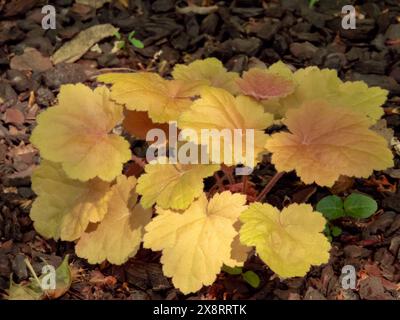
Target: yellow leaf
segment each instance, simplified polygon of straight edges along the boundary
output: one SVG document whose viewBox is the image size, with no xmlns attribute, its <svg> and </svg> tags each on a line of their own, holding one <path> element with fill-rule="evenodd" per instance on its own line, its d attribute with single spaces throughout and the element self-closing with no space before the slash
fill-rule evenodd
<svg viewBox="0 0 400 320">
<path fill-rule="evenodd" d="M 136 182 L 136 178 L 132 177 L 119 176 L 115 185 L 112 186 L 109 202 L 108 210 L 103 220 L 97 226 L 94 230 L 90 230 L 82 235 L 76 246 L 76 251 L 77 255 L 88 260 L 89 263 L 100 263 L 105 260 L 118 265 L 125 262 L 131 257 L 135 255 L 141 243 L 145 225 L 151 220 L 152 210 L 144 209 L 138 202 L 138 196 L 135 191 Z"/>
<path fill-rule="evenodd" d="M 203 179 L 211 175 L 215 172 L 219 170 L 220 166 L 216 165 L 186 164 L 164 164 L 150 163 L 145 166 L 145 173 L 138 180 L 137 192 L 142 195 L 141 202 L 145 208 L 149 208 L 155 203 L 162 208 L 169 209 L 169 208 L 179 210 L 186 209 L 194 199 L 201 195 L 204 187 L 203 183 Z"/>
<path fill-rule="evenodd" d="M 202 60 L 197 60 L 189 64 L 190 65 L 177 64 L 174 68 L 172 72 L 174 79 L 179 80 L 190 82 L 198 80 L 205 80 L 208 85 L 211 86 L 224 89 L 233 94 L 235 94 L 238 92 L 238 88 L 236 82 L 235 82 L 239 77 L 238 73 L 234 72 L 228 72 L 223 66 L 222 62 L 215 58 L 209 58 Z"/>
<path fill-rule="evenodd" d="M 310 102 L 314 100 L 325 100 L 334 107 L 342 107 L 361 114 L 368 117 L 371 124 L 376 122 L 383 114 L 383 110 L 381 106 L 386 100 L 388 91 L 377 87 L 368 87 L 363 81 L 349 82 L 342 82 L 338 76 L 336 70 L 324 69 L 320 69 L 316 67 L 310 67 L 298 70 L 294 73 L 293 77 L 296 84 L 296 89 L 293 94 L 279 100 L 263 101 L 266 111 L 275 113 L 279 117 L 284 117 L 287 110 L 300 107 L 304 103 Z"/>
<path fill-rule="evenodd" d="M 189 108 L 192 102 L 193 97 L 200 94 L 201 89 L 205 86 L 203 81 L 165 80 L 157 74 L 152 73 L 138 72 L 140 73 L 110 74 L 105 74 L 98 77 L 99 81 L 113 84 L 111 97 L 117 102 L 125 105 L 127 109 L 138 111 L 147 111 L 149 116 L 153 122 L 160 123 L 171 121 L 176 121 L 181 112 Z"/>
<path fill-rule="evenodd" d="M 393 165 L 392 154 L 388 148 L 385 139 L 376 133 L 369 129 L 369 122 L 367 118 L 343 108 L 333 107 L 321 100 L 306 104 L 298 109 L 288 111 L 287 119 L 283 121 L 291 133 L 283 132 L 272 135 L 266 145 L 267 150 L 272 152 L 272 162 L 276 167 L 278 171 L 287 171 L 296 170 L 298 176 L 307 184 L 315 182 L 322 186 L 332 186 L 340 175 L 352 176 L 366 178 L 370 176 L 373 170 L 383 170 Z"/>
<path fill-rule="evenodd" d="M 64 170 L 70 178 L 86 181 L 97 176 L 106 181 L 111 181 L 122 172 L 123 163 L 131 158 L 129 143 L 121 137 L 110 132 L 122 119 L 122 107 L 109 100 L 109 90 L 105 87 L 98 87 L 94 91 L 82 84 L 62 86 L 58 97 L 59 104 L 46 110 L 37 117 L 38 126 L 33 130 L 31 141 L 40 151 L 42 157 L 51 161 L 61 163 Z"/>
<path fill-rule="evenodd" d="M 264 151 L 264 147 L 267 136 L 263 130 L 272 124 L 273 118 L 271 114 L 264 112 L 263 107 L 252 99 L 244 96 L 235 97 L 228 92 L 222 89 L 212 88 L 205 88 L 202 93 L 201 98 L 195 101 L 188 111 L 184 112 L 178 120 L 178 126 L 182 129 L 191 129 L 197 132 L 198 137 L 201 137 L 202 129 L 216 129 L 221 134 L 220 145 L 214 143 L 210 137 L 207 141 L 201 141 L 203 145 L 207 146 L 207 151 L 213 161 L 220 155 L 220 161 L 217 163 L 224 163 L 228 165 L 241 163 L 250 165 L 246 156 L 255 160 L 260 153 Z M 246 147 L 246 129 L 254 129 L 254 151 Z M 240 143 L 234 144 L 235 129 L 240 129 L 243 135 Z M 242 159 L 238 159 L 234 156 L 236 151 L 241 155 Z M 225 144 L 229 150 L 225 158 Z M 230 138 L 225 138 L 224 132 L 227 132 Z M 200 143 L 196 141 L 192 141 L 195 143 Z M 242 147 L 238 150 L 234 149 Z"/>
<path fill-rule="evenodd" d="M 325 236 L 321 233 L 325 226 L 326 222 L 321 213 L 313 211 L 313 208 L 307 204 L 292 204 L 281 211 L 268 204 L 252 203 L 246 211 L 241 214 L 240 219 L 243 223 L 240 233 L 240 238 L 243 243 L 256 247 L 256 251 L 262 260 L 278 275 L 282 278 L 300 276 L 304 276 L 312 265 L 319 265 L 328 262 L 329 256 L 330 244 Z"/>
<path fill-rule="evenodd" d="M 162 250 L 162 261 L 164 274 L 172 279 L 173 284 L 185 294 L 199 290 L 204 285 L 210 285 L 214 282 L 224 263 L 231 261 L 231 244 L 237 234 L 234 225 L 242 211 L 246 209 L 246 196 L 225 191 L 221 194 L 217 194 L 208 202 L 204 194 L 191 204 L 189 208 L 183 213 L 157 208 L 159 215 L 146 226 L 146 233 L 144 237 L 144 247 L 154 250 Z"/>
<path fill-rule="evenodd" d="M 38 233 L 47 238 L 61 239 L 68 241 L 76 240 L 83 233 L 90 222 L 97 222 L 102 220 L 107 210 L 107 204 L 109 187 L 109 183 L 102 181 L 98 178 L 85 182 L 69 179 L 61 168 L 61 165 L 44 160 L 41 164 L 34 172 L 32 176 L 32 189 L 38 196 L 33 203 L 30 216 L 34 222 L 34 226 Z"/>
</svg>

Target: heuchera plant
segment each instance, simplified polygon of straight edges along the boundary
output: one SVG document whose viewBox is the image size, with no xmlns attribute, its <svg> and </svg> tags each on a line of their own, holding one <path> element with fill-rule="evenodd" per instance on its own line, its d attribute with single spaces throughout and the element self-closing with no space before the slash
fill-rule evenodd
<svg viewBox="0 0 400 320">
<path fill-rule="evenodd" d="M 266 69 L 251 69 L 241 75 L 227 71 L 218 59 L 210 58 L 176 66 L 172 73 L 173 79 L 167 80 L 154 73 L 106 74 L 97 77 L 100 82 L 111 84 L 111 90 L 105 84 L 93 90 L 83 84 L 61 86 L 57 105 L 41 113 L 30 140 L 40 151 L 42 162 L 32 176 L 32 188 L 38 196 L 32 205 L 31 216 L 36 229 L 43 237 L 76 242 L 76 254 L 94 264 L 106 260 L 114 264 L 122 264 L 135 255 L 140 246 L 162 252 L 163 271 L 183 293 L 195 292 L 203 286 L 212 284 L 223 266 L 242 266 L 253 246 L 262 260 L 280 277 L 304 276 L 311 266 L 326 263 L 329 257 L 330 243 L 324 235 L 325 218 L 309 204 L 291 204 L 281 211 L 261 201 L 268 190 L 246 198 L 247 178 L 243 178 L 242 188 L 236 188 L 232 168 L 240 163 L 228 162 L 222 156 L 220 162 L 211 164 L 147 163 L 131 154 L 129 142 L 121 135 L 121 122 L 126 132 L 142 140 L 151 128 L 168 129 L 168 122 L 176 121 L 180 130 L 190 128 L 197 132 L 203 129 L 254 129 L 254 160 L 259 161 L 260 155 L 270 152 L 278 174 L 271 180 L 276 181 L 283 173 L 294 170 L 304 183 L 330 187 L 342 175 L 367 178 L 375 170 L 383 170 L 393 165 L 392 156 L 385 139 L 369 128 L 383 115 L 382 107 L 388 92 L 377 87 L 369 88 L 364 82 L 341 82 L 335 71 L 311 67 L 293 71 L 280 61 Z M 133 158 L 145 168 L 135 175 L 122 167 Z M 269 136 L 263 131 L 278 120 L 288 128 Z M 214 175 L 215 185 L 205 192 L 203 179 Z M 215 173 L 222 169 L 229 183 L 224 185 L 221 176 Z M 208 152 L 221 152 L 210 147 Z"/>
</svg>

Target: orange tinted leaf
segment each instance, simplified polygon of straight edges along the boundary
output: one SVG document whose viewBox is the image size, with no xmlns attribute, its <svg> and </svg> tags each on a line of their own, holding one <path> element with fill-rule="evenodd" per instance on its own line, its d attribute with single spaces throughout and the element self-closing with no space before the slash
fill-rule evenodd
<svg viewBox="0 0 400 320">
<path fill-rule="evenodd" d="M 163 124 L 158 123 L 154 123 L 148 116 L 148 112 L 140 111 L 132 111 L 126 110 L 124 119 L 123 124 L 124 129 L 137 138 L 145 140 L 147 134 L 149 130 L 154 129 L 160 129 L 164 131 L 167 136 L 169 129 L 168 124 L 162 123 Z"/>
<path fill-rule="evenodd" d="M 322 101 L 317 101 L 303 105 L 300 109 L 288 110 L 287 118 L 284 122 L 291 133 L 283 132 L 275 134 L 267 142 L 266 147 L 272 154 L 272 161 L 278 171 L 288 171 L 295 170 L 300 178 L 306 183 L 316 183 L 323 186 L 332 186 L 340 175 L 352 176 L 365 178 L 371 175 L 373 170 L 383 170 L 389 167 L 393 166 L 392 153 L 387 147 L 387 143 L 384 138 L 369 129 L 369 122 L 367 118 L 343 108 L 333 107 Z"/>
<path fill-rule="evenodd" d="M 260 100 L 285 97 L 293 92 L 295 88 L 295 84 L 292 80 L 278 74 L 272 72 L 266 69 L 253 68 L 243 74 L 242 78 L 237 80 L 237 83 L 242 93 L 247 96 L 250 96 L 258 100 Z"/>
</svg>

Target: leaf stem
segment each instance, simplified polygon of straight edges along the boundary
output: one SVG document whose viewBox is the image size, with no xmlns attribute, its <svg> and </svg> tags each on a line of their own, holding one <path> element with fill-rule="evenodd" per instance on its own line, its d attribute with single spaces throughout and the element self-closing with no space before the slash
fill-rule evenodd
<svg viewBox="0 0 400 320">
<path fill-rule="evenodd" d="M 222 164 L 221 167 L 221 169 L 224 173 L 228 180 L 231 185 L 235 183 L 234 176 L 233 178 L 232 172 L 232 168 L 234 167 L 229 167 L 224 164 Z"/>
<path fill-rule="evenodd" d="M 216 179 L 216 184 L 218 187 L 220 192 L 224 191 L 225 190 L 224 186 L 222 182 L 222 180 L 219 176 L 217 172 L 215 172 L 214 175 L 215 181 Z"/>
<path fill-rule="evenodd" d="M 42 288 L 41 283 L 34 270 L 28 258 L 25 258 L 24 261 L 31 273 L 37 283 L 40 288 Z"/>
<path fill-rule="evenodd" d="M 271 190 L 282 177 L 285 173 L 286 172 L 277 172 L 269 181 L 265 187 L 263 189 L 258 196 L 257 195 L 256 201 L 261 202 L 265 197 Z"/>
<path fill-rule="evenodd" d="M 146 164 L 146 161 L 139 157 L 133 154 L 132 155 L 131 160 L 133 161 L 141 167 L 144 168 Z"/>
<path fill-rule="evenodd" d="M 242 181 L 243 185 L 242 190 L 244 194 L 247 194 L 248 179 L 248 175 L 244 175 Z"/>
</svg>

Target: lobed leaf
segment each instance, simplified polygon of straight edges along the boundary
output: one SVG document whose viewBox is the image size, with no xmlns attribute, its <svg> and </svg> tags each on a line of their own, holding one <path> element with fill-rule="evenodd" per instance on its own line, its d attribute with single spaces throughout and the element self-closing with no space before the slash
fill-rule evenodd
<svg viewBox="0 0 400 320">
<path fill-rule="evenodd" d="M 61 87 L 57 105 L 41 113 L 37 118 L 37 127 L 33 130 L 30 140 L 40 150 L 41 156 L 45 159 L 62 164 L 63 169 L 70 178 L 85 181 L 97 177 L 107 181 L 111 181 L 122 172 L 123 163 L 131 158 L 129 143 L 121 137 L 110 132 L 122 119 L 122 107 L 109 100 L 109 90 L 105 87 L 98 87 L 93 91 L 88 87 L 82 84 L 73 85 L 69 84 Z"/>
<path fill-rule="evenodd" d="M 150 221 L 152 213 L 152 209 L 144 209 L 138 202 L 138 196 L 135 190 L 136 182 L 136 178 L 132 177 L 119 176 L 115 185 L 111 188 L 108 209 L 104 218 L 100 223 L 84 233 L 83 233 L 76 246 L 76 252 L 78 256 L 86 258 L 90 264 L 100 263 L 107 259 L 111 263 L 119 265 L 125 262 L 131 257 L 135 255 L 141 243 L 145 225 Z"/>
<path fill-rule="evenodd" d="M 257 202 L 250 205 L 248 209 L 241 214 L 240 219 L 243 223 L 240 233 L 241 242 L 247 245 L 256 247 L 256 251 L 262 260 L 278 275 L 285 278 L 287 277 L 304 276 L 312 265 L 319 265 L 328 262 L 330 246 L 329 242 L 325 236 L 321 233 L 324 229 L 326 221 L 319 212 L 314 212 L 311 206 L 306 204 L 292 204 L 281 211 L 268 204 L 262 204 Z"/>
<path fill-rule="evenodd" d="M 263 130 L 272 124 L 273 118 L 271 114 L 265 113 L 261 105 L 250 98 L 243 96 L 235 97 L 228 92 L 222 89 L 212 88 L 207 88 L 203 90 L 200 99 L 196 100 L 188 110 L 182 114 L 178 120 L 178 126 L 182 129 L 191 129 L 195 130 L 200 138 L 203 129 L 217 129 L 220 133 L 227 130 L 230 133 L 231 141 L 227 140 L 222 136 L 220 140 L 220 145 L 212 144 L 212 139 L 200 142 L 207 146 L 207 152 L 213 160 L 218 153 L 220 157 L 220 162 L 229 165 L 241 163 L 234 157 L 235 151 L 234 138 L 234 129 L 242 129 L 243 134 L 242 139 L 241 150 L 236 151 L 242 155 L 244 161 L 242 163 L 246 165 L 246 153 L 253 152 L 253 157 L 255 160 L 262 151 L 267 137 Z M 246 145 L 246 129 L 254 129 L 254 150 L 247 150 Z M 228 158 L 224 157 L 224 141 L 230 150 Z"/>
<path fill-rule="evenodd" d="M 164 274 L 172 279 L 173 284 L 185 294 L 199 290 L 204 285 L 210 285 L 214 282 L 224 263 L 231 259 L 231 243 L 237 234 L 234 225 L 242 211 L 246 209 L 246 196 L 226 191 L 216 195 L 208 202 L 204 193 L 196 200 L 182 213 L 169 210 L 164 210 L 158 207 L 156 209 L 159 215 L 146 226 L 146 233 L 144 237 L 144 247 L 154 250 L 162 250 L 162 261 Z"/>
<path fill-rule="evenodd" d="M 296 84 L 296 88 L 293 94 L 279 100 L 263 101 L 263 104 L 267 112 L 272 112 L 279 117 L 284 117 L 287 111 L 294 108 L 299 108 L 302 104 L 322 99 L 328 102 L 334 107 L 341 107 L 366 116 L 371 124 L 375 123 L 383 114 L 382 104 L 386 101 L 388 91 L 377 87 L 368 87 L 363 81 L 347 82 L 342 82 L 338 76 L 336 70 L 324 69 L 320 69 L 316 67 L 309 67 L 304 69 L 300 69 L 293 74 L 293 78 Z"/>
<path fill-rule="evenodd" d="M 38 196 L 33 203 L 30 216 L 34 223 L 34 227 L 38 233 L 47 238 L 59 239 L 67 241 L 72 241 L 78 239 L 90 222 L 97 222 L 101 221 L 106 213 L 109 194 L 109 183 L 100 180 L 96 178 L 86 182 L 70 179 L 62 170 L 61 165 L 44 160 L 38 168 L 33 172 L 32 179 L 32 189 Z"/>
<path fill-rule="evenodd" d="M 202 81 L 166 80 L 154 73 L 139 72 L 137 73 L 114 73 L 101 75 L 97 79 L 100 81 L 113 84 L 111 90 L 111 97 L 117 102 L 125 105 L 128 110 L 142 111 L 146 111 L 153 122 L 162 123 L 176 120 L 182 112 L 188 109 L 192 102 L 193 97 L 199 95 L 206 82 Z"/>
<path fill-rule="evenodd" d="M 280 61 L 267 69 L 253 68 L 243 74 L 241 79 L 236 80 L 242 94 L 248 96 L 255 98 L 257 100 L 261 100 L 279 98 L 285 97 L 294 92 L 295 88 L 295 82 L 293 81 L 291 71 L 287 71 L 286 67 Z"/>
<path fill-rule="evenodd" d="M 145 166 L 145 174 L 141 175 L 138 181 L 137 192 L 142 195 L 141 202 L 145 208 L 149 208 L 156 203 L 160 207 L 164 209 L 173 209 L 180 210 L 185 209 L 189 206 L 191 202 L 202 194 L 204 186 L 203 179 L 211 175 L 215 172 L 219 170 L 220 166 L 216 165 L 179 164 L 166 164 L 150 163 Z"/>
<path fill-rule="evenodd" d="M 189 64 L 190 65 L 177 64 L 174 68 L 172 72 L 173 78 L 177 80 L 181 80 L 189 82 L 201 80 L 202 81 L 206 81 L 206 84 L 213 87 L 225 89 L 232 94 L 236 94 L 238 92 L 238 88 L 236 82 L 235 82 L 239 77 L 238 73 L 234 72 L 228 72 L 224 67 L 221 61 L 215 58 L 209 58 L 202 60 L 197 60 Z"/>
<path fill-rule="evenodd" d="M 290 132 L 282 132 L 274 134 L 267 142 L 266 147 L 272 154 L 272 162 L 276 167 L 278 171 L 288 171 L 295 170 L 304 183 L 310 184 L 314 182 L 322 186 L 331 186 L 342 175 L 367 178 L 375 170 L 383 170 L 389 167 L 393 166 L 392 153 L 387 147 L 387 143 L 384 138 L 369 129 L 369 122 L 366 118 L 342 108 L 335 108 L 322 101 L 316 101 L 304 105 L 298 109 L 290 110 L 284 122 Z"/>
</svg>

